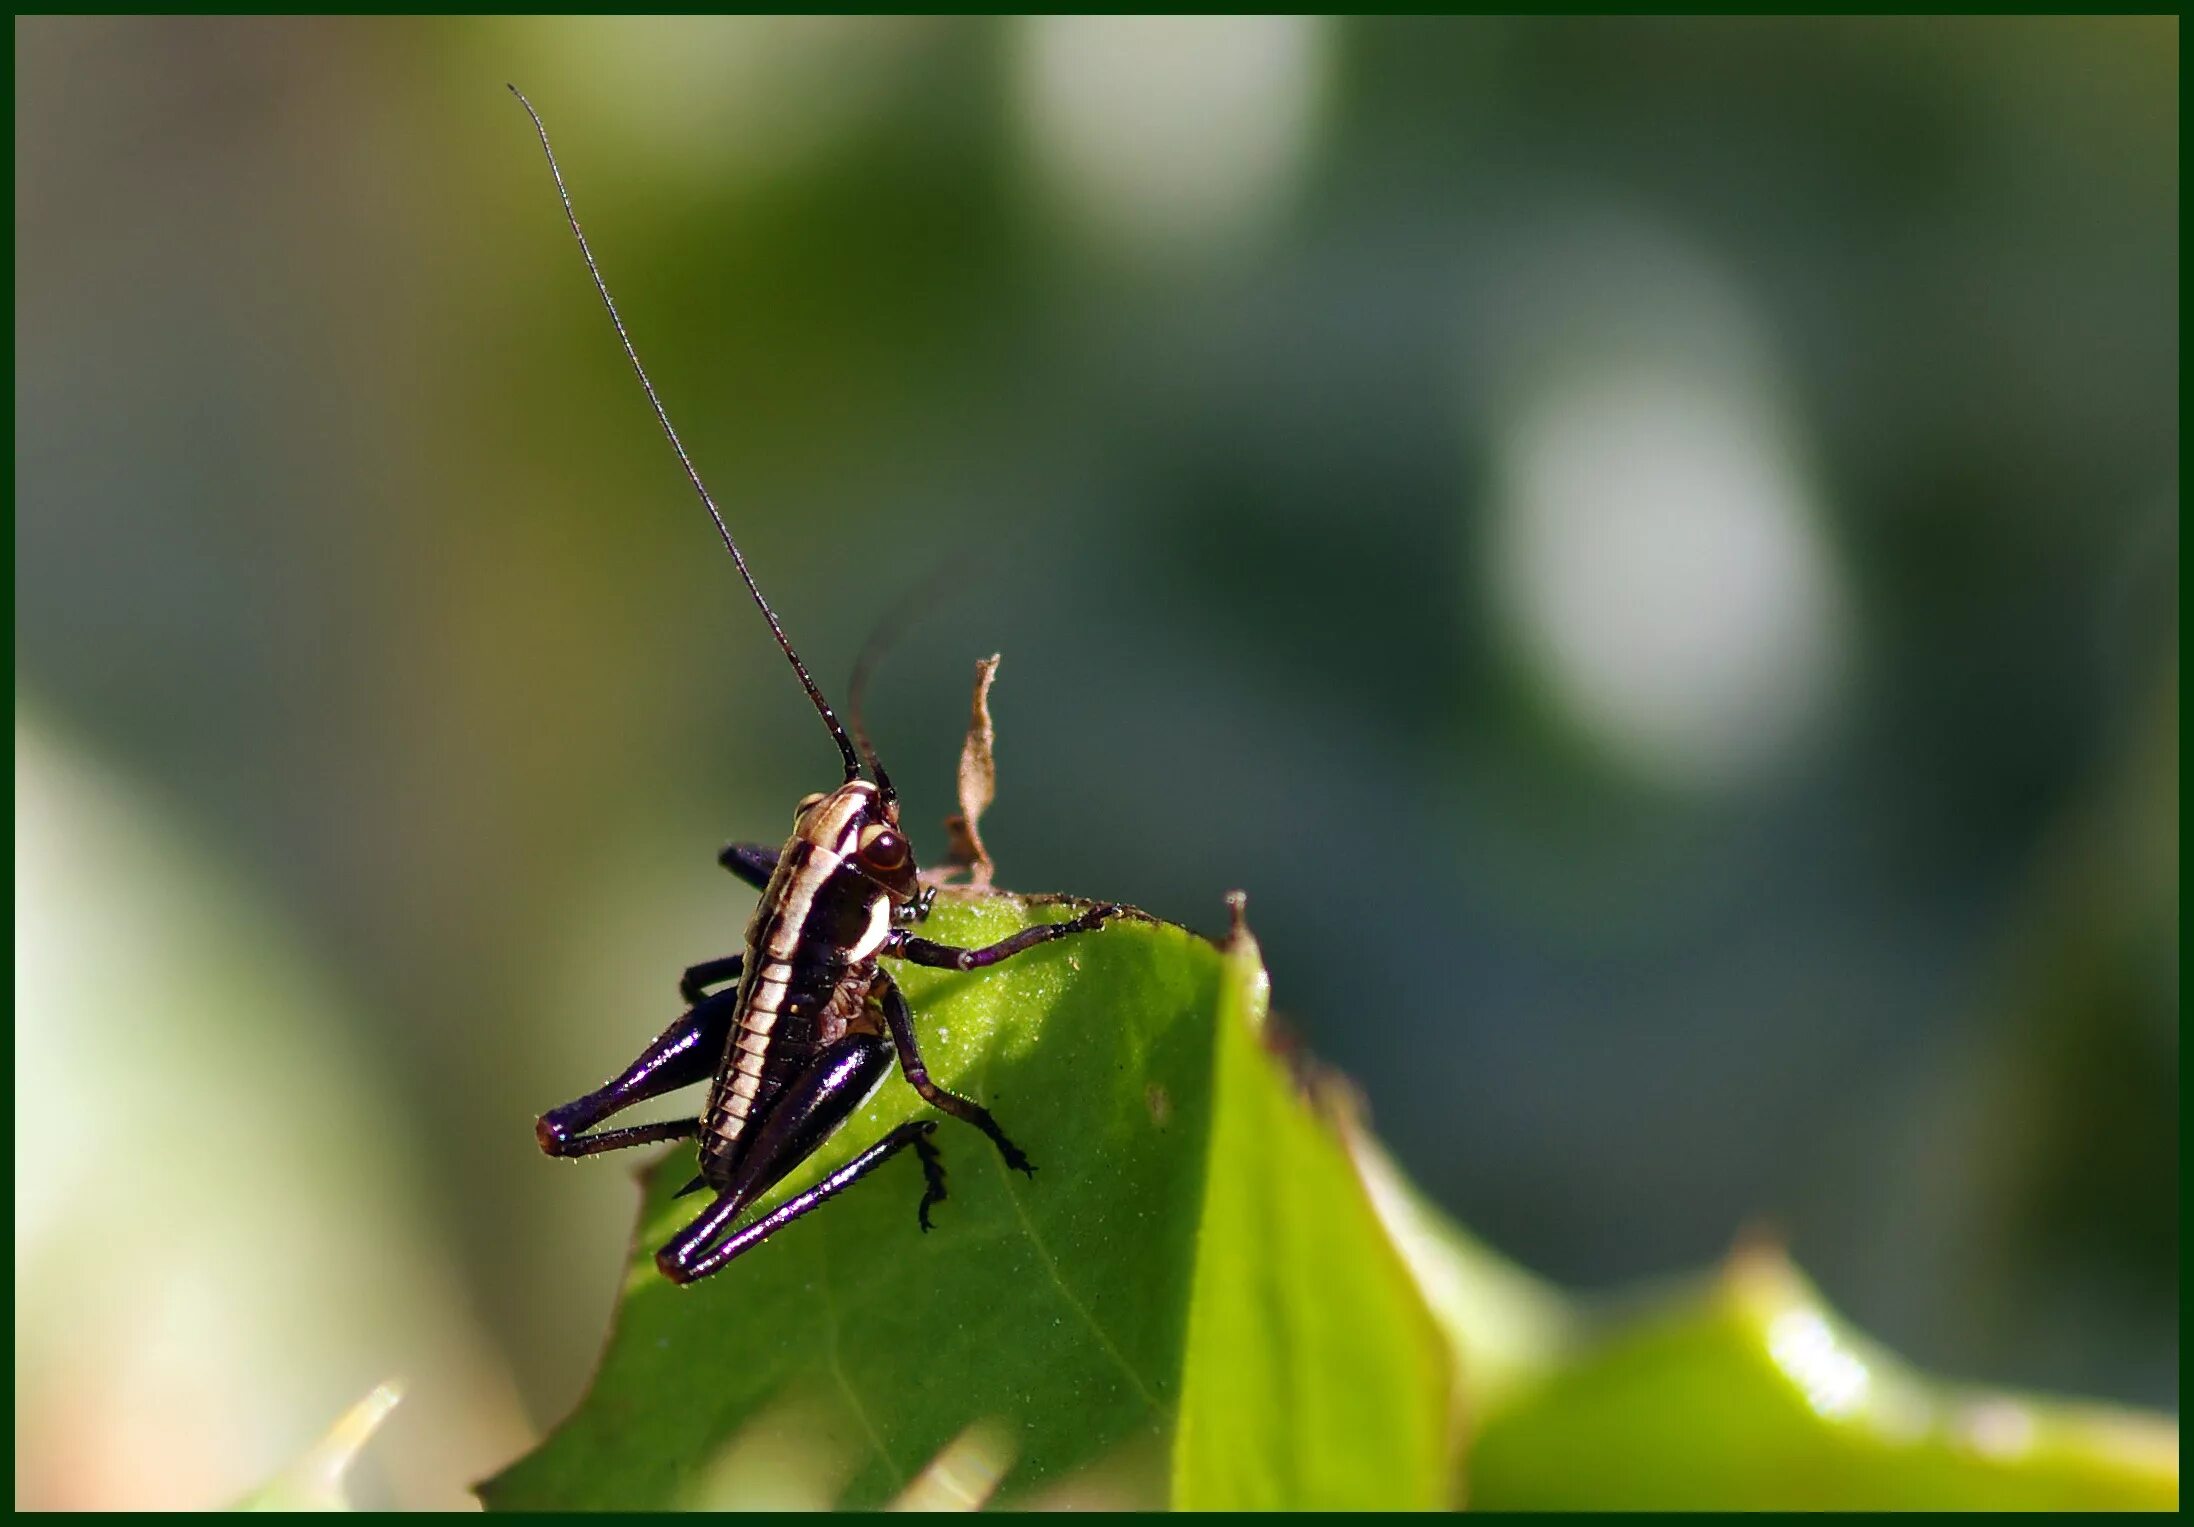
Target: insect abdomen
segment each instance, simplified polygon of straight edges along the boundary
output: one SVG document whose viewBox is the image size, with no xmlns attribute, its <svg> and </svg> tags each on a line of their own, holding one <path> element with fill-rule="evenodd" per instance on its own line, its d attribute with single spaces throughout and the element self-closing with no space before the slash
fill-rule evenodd
<svg viewBox="0 0 2194 1527">
<path fill-rule="evenodd" d="M 719 1065 L 702 1124 L 701 1163 L 703 1178 L 725 1190 L 744 1148 L 784 1086 L 861 1018 L 874 970 L 874 955 L 890 925 L 889 898 L 839 853 L 797 833 L 787 846 L 747 928 L 747 965 L 740 989 L 739 1015 Z M 814 822 L 835 840 L 850 837 L 855 829 Z"/>
<path fill-rule="evenodd" d="M 820 993 L 791 963 L 764 958 L 743 987 L 740 1013 L 717 1071 L 702 1124 L 701 1161 L 704 1177 L 712 1178 L 736 1161 L 739 1145 L 789 1077 L 810 1059 L 816 1051 L 816 1015 L 828 1000 L 828 986 Z"/>
</svg>

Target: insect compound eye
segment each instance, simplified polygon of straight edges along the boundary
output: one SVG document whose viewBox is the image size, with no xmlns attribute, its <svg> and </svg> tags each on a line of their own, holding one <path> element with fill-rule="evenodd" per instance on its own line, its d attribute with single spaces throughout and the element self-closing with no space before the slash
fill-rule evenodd
<svg viewBox="0 0 2194 1527">
<path fill-rule="evenodd" d="M 880 824 L 872 824 L 862 830 L 859 842 L 858 853 L 864 867 L 874 872 L 889 874 L 903 869 L 909 861 L 909 848 L 905 839 L 890 827 Z"/>
<path fill-rule="evenodd" d="M 820 791 L 805 796 L 797 803 L 795 811 L 795 823 L 805 816 L 810 810 L 825 799 L 826 795 Z"/>
</svg>

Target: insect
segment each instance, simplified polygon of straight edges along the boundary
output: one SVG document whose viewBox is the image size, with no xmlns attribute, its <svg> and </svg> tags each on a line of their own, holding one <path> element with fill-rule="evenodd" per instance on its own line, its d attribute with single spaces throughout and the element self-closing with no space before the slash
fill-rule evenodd
<svg viewBox="0 0 2194 1527">
<path fill-rule="evenodd" d="M 988 1135 L 1010 1168 L 1033 1174 L 1034 1166 L 982 1105 L 935 1084 L 923 1060 L 909 1006 L 879 957 L 963 972 L 992 966 L 1049 941 L 1093 931 L 1123 909 L 1100 903 L 1068 921 L 1031 927 L 984 948 L 962 948 L 931 942 L 910 931 L 928 915 L 936 892 L 921 883 L 892 782 L 864 734 L 860 753 L 786 636 L 643 368 L 582 230 L 540 116 L 513 85 L 540 139 L 571 231 L 649 405 L 764 619 L 843 757 L 843 783 L 799 801 L 791 834 L 781 848 L 734 843 L 719 855 L 722 865 L 761 892 L 740 953 L 693 965 L 679 982 L 687 1010 L 606 1085 L 540 1116 L 537 1143 L 549 1156 L 575 1157 L 672 1140 L 699 1139 L 699 1176 L 683 1192 L 712 1189 L 715 1201 L 658 1252 L 657 1267 L 679 1285 L 709 1276 L 910 1147 L 920 1161 L 926 1186 L 916 1214 L 923 1231 L 947 1190 L 932 1119 L 904 1122 L 823 1180 L 741 1227 L 735 1222 L 847 1121 L 897 1064 L 923 1100 Z M 603 1121 L 634 1105 L 704 1079 L 712 1083 L 700 1116 L 603 1129 Z"/>
</svg>

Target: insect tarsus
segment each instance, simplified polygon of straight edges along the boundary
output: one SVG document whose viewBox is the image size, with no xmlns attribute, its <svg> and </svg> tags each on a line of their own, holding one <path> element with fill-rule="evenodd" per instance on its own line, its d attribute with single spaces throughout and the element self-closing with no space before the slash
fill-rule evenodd
<svg viewBox="0 0 2194 1527">
<path fill-rule="evenodd" d="M 856 748 L 783 630 L 647 376 L 581 227 L 541 118 L 513 85 L 540 139 L 566 216 L 595 287 L 661 428 L 780 647 L 841 752 L 846 773 L 838 788 L 802 799 L 785 845 L 732 844 L 719 861 L 761 892 L 739 953 L 691 966 L 679 982 L 688 1010 L 605 1086 L 539 1117 L 537 1143 L 552 1156 L 571 1157 L 671 1140 L 699 1140 L 700 1185 L 716 1193 L 711 1205 L 659 1251 L 657 1265 L 675 1283 L 706 1277 L 906 1149 L 915 1150 L 926 1180 L 917 1215 L 923 1230 L 947 1190 L 931 1119 L 904 1122 L 818 1183 L 741 1227 L 738 1218 L 830 1137 L 887 1076 L 894 1061 L 923 1100 L 984 1132 L 1010 1168 L 1033 1174 L 1034 1166 L 982 1105 L 935 1084 L 920 1053 L 912 1013 L 880 957 L 964 972 L 986 968 L 1052 940 L 1094 930 L 1123 909 L 1101 903 L 1064 922 L 1036 925 L 983 948 L 960 948 L 920 938 L 910 930 L 928 914 L 935 892 L 922 887 L 891 783 L 872 747 Z M 608 1129 L 597 1126 L 634 1104 L 705 1079 L 712 1083 L 700 1116 Z M 862 751 L 874 780 L 861 778 Z"/>
</svg>

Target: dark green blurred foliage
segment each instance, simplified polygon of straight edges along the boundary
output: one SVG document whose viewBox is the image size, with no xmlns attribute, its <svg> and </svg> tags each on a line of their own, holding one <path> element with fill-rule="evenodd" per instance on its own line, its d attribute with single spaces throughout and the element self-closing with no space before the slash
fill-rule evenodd
<svg viewBox="0 0 2194 1527">
<path fill-rule="evenodd" d="M 947 812 L 971 660 L 999 650 L 1000 802 L 984 826 L 1007 886 L 1126 899 L 1205 928 L 1246 888 L 1284 1015 L 1367 1094 L 1382 1138 L 1465 1225 L 1561 1283 L 1601 1287 L 1704 1263 L 1764 1219 L 1854 1321 L 1928 1369 L 2177 1405 L 2178 28 L 2175 19 L 1342 22 L 1307 26 L 1271 68 L 1292 118 L 1220 67 L 1187 115 L 1121 107 L 1179 145 L 1143 181 L 1286 150 L 1262 200 L 1219 222 L 1217 192 L 1108 204 L 1045 134 L 1058 38 L 1009 22 L 25 21 L 17 23 L 17 682 L 71 738 L 225 851 L 342 995 L 396 1090 L 389 1128 L 434 1165 L 432 1215 L 537 1422 L 576 1396 L 618 1278 L 631 1191 L 619 1168 L 552 1169 L 533 1153 L 531 1116 L 600 1079 L 670 1017 L 676 969 L 735 946 L 750 899 L 710 863 L 722 839 L 772 837 L 833 762 L 622 370 L 506 78 L 540 106 L 642 353 L 787 624 L 834 694 L 875 620 L 941 565 L 960 571 L 882 671 L 871 722 L 924 827 Z M 1654 612 L 1720 606 L 1689 550 L 1549 607 L 1513 571 L 1607 555 L 1590 535 L 1507 561 L 1540 439 L 1589 441 L 1564 389 L 1606 374 L 1649 402 L 1675 377 L 1798 505 L 1764 563 L 1801 579 L 1659 657 Z M 1668 695 L 1662 708 L 1579 690 L 1517 610 L 1586 610 Z M 1710 694 L 1686 676 L 1801 634 L 1787 686 L 1765 658 Z"/>
</svg>

